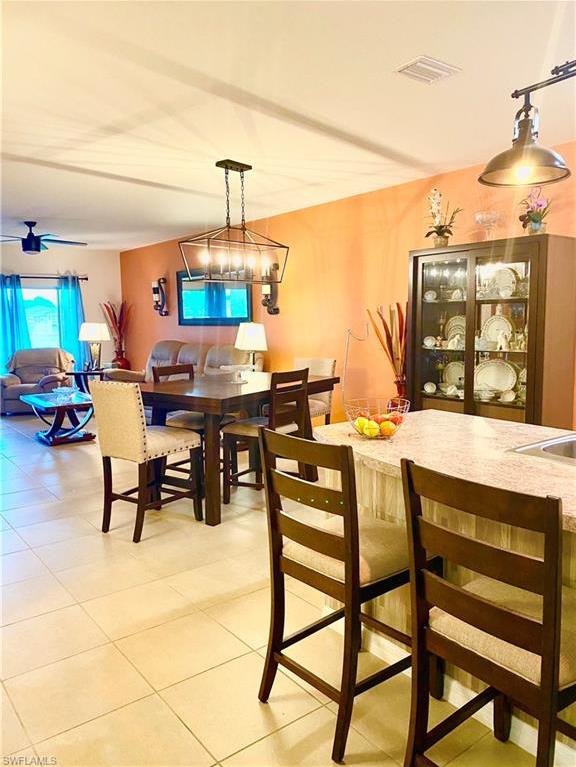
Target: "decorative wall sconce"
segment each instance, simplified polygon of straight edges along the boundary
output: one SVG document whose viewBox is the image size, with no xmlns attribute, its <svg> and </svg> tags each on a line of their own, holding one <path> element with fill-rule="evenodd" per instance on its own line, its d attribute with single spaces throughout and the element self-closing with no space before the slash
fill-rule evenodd
<svg viewBox="0 0 576 767">
<path fill-rule="evenodd" d="M 166 308 L 166 294 L 164 286 L 166 285 L 167 281 L 165 277 L 162 277 L 151 283 L 152 287 L 153 305 L 154 310 L 158 312 L 161 317 L 168 316 L 169 312 Z"/>
<path fill-rule="evenodd" d="M 276 283 L 262 284 L 262 306 L 266 307 L 268 314 L 277 315 L 281 312 L 277 305 L 278 295 L 278 287 Z"/>
</svg>

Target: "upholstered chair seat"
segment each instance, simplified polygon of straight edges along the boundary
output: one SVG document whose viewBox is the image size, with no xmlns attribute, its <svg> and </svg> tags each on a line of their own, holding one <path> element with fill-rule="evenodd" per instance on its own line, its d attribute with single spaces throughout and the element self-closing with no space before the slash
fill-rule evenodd
<svg viewBox="0 0 576 767">
<path fill-rule="evenodd" d="M 430 627 L 458 644 L 471 650 L 536 684 L 540 684 L 540 658 L 536 655 L 501 639 L 490 635 L 466 623 L 435 606 L 430 612 L 429 623 Z M 481 576 L 475 578 L 462 588 L 496 605 L 503 606 L 517 614 L 538 621 L 542 621 L 542 599 L 537 595 L 493 579 Z M 559 689 L 564 688 L 576 682 L 576 590 L 564 587 L 562 595 L 562 626 L 559 671 Z"/>
<path fill-rule="evenodd" d="M 379 519 L 358 517 L 359 539 L 359 570 L 360 584 L 365 585 L 389 576 L 408 567 L 408 553 L 405 536 L 405 530 L 400 526 Z M 283 546 L 282 553 L 284 557 L 340 582 L 345 583 L 345 566 L 344 562 L 317 552 L 306 546 L 288 539 Z M 343 518 L 334 517 L 319 525 L 314 525 L 319 529 L 342 537 L 344 533 Z"/>
<path fill-rule="evenodd" d="M 236 421 L 233 421 L 222 429 L 222 434 L 242 438 L 242 437 L 256 439 L 258 438 L 258 429 L 262 426 L 268 426 L 270 420 L 266 417 L 255 417 Z M 298 430 L 298 424 L 292 423 L 277 427 L 277 432 L 288 434 Z"/>
<path fill-rule="evenodd" d="M 194 498 L 194 508 L 197 519 L 202 519 L 200 498 L 202 453 L 200 436 L 193 431 L 165 426 L 147 426 L 140 387 L 137 383 L 102 381 L 93 380 L 90 387 L 98 430 L 98 440 L 103 461 L 105 490 L 103 532 L 107 532 L 110 524 L 112 501 L 119 499 L 136 501 L 129 497 L 133 491 L 138 491 L 138 507 L 133 541 L 138 542 L 141 536 L 145 511 L 150 508 L 159 508 L 162 504 L 185 497 Z M 166 456 L 183 452 L 190 453 L 190 489 L 185 492 L 176 492 L 163 486 L 170 485 L 169 478 L 166 474 Z M 121 494 L 112 492 L 111 458 L 121 459 L 137 463 L 139 467 L 139 487 Z M 161 492 L 169 494 L 168 499 L 162 499 Z"/>
<path fill-rule="evenodd" d="M 325 416 L 329 416 L 331 411 L 331 404 L 321 400 L 310 397 L 308 401 L 309 405 L 310 414 L 311 418 Z"/>
<path fill-rule="evenodd" d="M 307 358 L 296 358 L 294 362 L 295 368 L 308 368 L 310 376 L 316 376 L 329 377 L 335 374 L 336 360 L 327 358 Z M 320 417 L 324 417 L 326 423 L 330 423 L 333 391 L 327 391 L 329 392 L 317 393 L 310 397 L 308 401 L 310 414 L 310 418 Z"/>
</svg>

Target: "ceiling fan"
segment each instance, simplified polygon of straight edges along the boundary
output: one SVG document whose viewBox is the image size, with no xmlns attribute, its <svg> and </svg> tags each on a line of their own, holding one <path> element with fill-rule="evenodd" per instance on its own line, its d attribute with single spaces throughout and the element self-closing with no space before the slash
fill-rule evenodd
<svg viewBox="0 0 576 767">
<path fill-rule="evenodd" d="M 87 242 L 79 242 L 59 239 L 56 235 L 50 233 L 40 234 L 34 234 L 33 229 L 38 222 L 33 221 L 24 221 L 23 224 L 29 228 L 27 235 L 23 237 L 0 234 L 0 242 L 21 241 L 23 252 L 29 254 L 37 254 L 48 249 L 46 243 L 62 245 L 86 246 Z"/>
</svg>

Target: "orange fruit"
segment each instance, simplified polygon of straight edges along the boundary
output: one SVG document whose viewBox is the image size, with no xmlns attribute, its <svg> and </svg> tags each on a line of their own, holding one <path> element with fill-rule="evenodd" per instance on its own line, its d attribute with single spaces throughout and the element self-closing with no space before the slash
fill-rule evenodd
<svg viewBox="0 0 576 767">
<path fill-rule="evenodd" d="M 397 411 L 394 411 L 389 414 L 389 420 L 394 423 L 394 424 L 399 425 L 403 422 L 403 417 L 401 413 Z"/>
<path fill-rule="evenodd" d="M 380 433 L 382 436 L 389 437 L 393 436 L 397 429 L 396 424 L 389 420 L 383 421 L 380 425 Z"/>
</svg>

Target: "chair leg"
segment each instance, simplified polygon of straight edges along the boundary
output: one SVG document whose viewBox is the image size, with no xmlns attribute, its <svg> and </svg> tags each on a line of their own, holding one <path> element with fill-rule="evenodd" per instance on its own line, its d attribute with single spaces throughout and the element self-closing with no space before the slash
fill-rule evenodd
<svg viewBox="0 0 576 767">
<path fill-rule="evenodd" d="M 109 531 L 111 519 L 112 499 L 112 476 L 111 457 L 102 457 L 103 465 L 104 496 L 103 511 L 102 532 L 106 533 Z"/>
<path fill-rule="evenodd" d="M 445 664 L 444 660 L 433 655 L 429 657 L 430 671 L 429 669 L 430 682 L 430 695 L 437 700 L 442 700 L 444 695 L 444 676 Z"/>
<path fill-rule="evenodd" d="M 512 706 L 509 699 L 504 694 L 500 694 L 494 699 L 493 718 L 494 737 L 502 742 L 506 742 L 509 738 L 511 726 Z"/>
<path fill-rule="evenodd" d="M 140 541 L 142 532 L 146 508 L 149 500 L 149 492 L 148 481 L 149 471 L 147 463 L 141 463 L 138 467 L 138 497 L 136 521 L 133 538 L 133 542 L 137 543 Z"/>
<path fill-rule="evenodd" d="M 412 658 L 411 691 L 411 705 L 409 733 L 404 763 L 404 767 L 416 767 L 416 756 L 424 755 L 429 713 L 430 676 L 429 657 L 423 646 L 424 639 L 417 639 L 413 645 Z M 422 647 L 417 646 L 421 643 Z"/>
<path fill-rule="evenodd" d="M 536 763 L 536 767 L 553 767 L 554 761 L 556 726 L 556 712 L 550 700 L 544 717 L 539 719 L 537 748 Z"/>
<path fill-rule="evenodd" d="M 202 497 L 202 482 L 203 460 L 203 454 L 201 448 L 196 448 L 190 451 L 191 472 L 193 480 L 194 494 L 193 505 L 195 518 L 198 522 L 203 520 Z"/>
<path fill-rule="evenodd" d="M 281 647 L 284 635 L 285 613 L 285 592 L 284 575 L 278 571 L 273 574 L 272 587 L 271 614 L 269 638 L 265 663 L 260 687 L 258 695 L 259 700 L 264 703 L 268 701 L 279 663 L 274 659 L 274 654 L 281 651 Z"/>
<path fill-rule="evenodd" d="M 231 468 L 232 473 L 234 474 L 238 473 L 238 453 L 237 444 L 235 441 L 231 446 L 231 456 L 230 460 Z"/>
<path fill-rule="evenodd" d="M 224 436 L 223 443 L 223 489 L 222 500 L 223 504 L 230 504 L 231 471 L 231 459 L 232 441 L 228 436 Z"/>
<path fill-rule="evenodd" d="M 331 421 L 331 417 L 330 413 L 329 413 L 325 415 L 325 424 L 328 425 L 329 425 Z"/>
<path fill-rule="evenodd" d="M 350 607 L 345 607 L 344 650 L 344 654 L 339 706 L 332 755 L 333 761 L 339 763 L 343 761 L 353 708 L 357 673 L 358 655 L 361 645 L 361 634 L 360 609 L 358 604 L 357 609 Z"/>
</svg>

